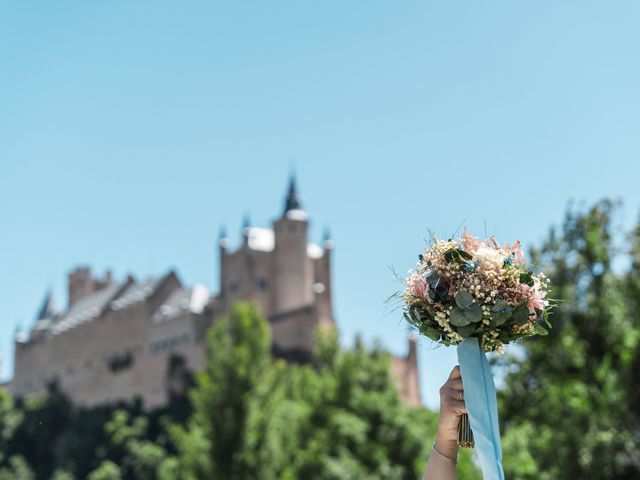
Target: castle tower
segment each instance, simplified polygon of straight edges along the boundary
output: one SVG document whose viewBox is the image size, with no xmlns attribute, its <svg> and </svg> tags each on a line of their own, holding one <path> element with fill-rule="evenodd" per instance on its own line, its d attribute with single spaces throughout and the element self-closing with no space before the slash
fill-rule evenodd
<svg viewBox="0 0 640 480">
<path fill-rule="evenodd" d="M 275 288 L 271 289 L 271 314 L 277 314 L 290 311 L 310 305 L 313 301 L 313 270 L 307 254 L 308 236 L 308 221 L 306 212 L 302 208 L 301 200 L 298 194 L 295 179 L 291 176 L 282 216 L 273 223 L 274 241 L 274 247 L 272 263 L 272 283 Z"/>
</svg>

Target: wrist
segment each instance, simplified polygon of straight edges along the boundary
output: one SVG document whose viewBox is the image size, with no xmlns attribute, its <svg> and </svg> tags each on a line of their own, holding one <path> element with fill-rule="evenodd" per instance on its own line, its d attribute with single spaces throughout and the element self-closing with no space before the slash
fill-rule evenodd
<svg viewBox="0 0 640 480">
<path fill-rule="evenodd" d="M 452 458 L 456 458 L 458 454 L 458 448 L 457 438 L 453 439 L 443 435 L 439 431 L 435 443 L 435 448 L 442 454 L 448 457 Z"/>
</svg>

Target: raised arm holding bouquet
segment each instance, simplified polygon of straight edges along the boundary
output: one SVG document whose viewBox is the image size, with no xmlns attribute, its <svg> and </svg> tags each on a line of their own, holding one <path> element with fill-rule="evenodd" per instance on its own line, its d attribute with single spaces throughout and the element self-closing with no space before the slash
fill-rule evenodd
<svg viewBox="0 0 640 480">
<path fill-rule="evenodd" d="M 405 306 L 404 318 L 422 334 L 445 345 L 457 345 L 458 358 L 464 386 L 464 398 L 468 414 L 461 417 L 458 442 L 462 447 L 476 447 L 485 480 L 504 479 L 498 421 L 495 386 L 484 352 L 503 352 L 503 345 L 522 337 L 533 335 L 546 335 L 551 326 L 548 320 L 550 306 L 547 299 L 548 281 L 543 273 L 535 274 L 529 270 L 519 242 L 502 246 L 492 237 L 482 242 L 465 232 L 462 238 L 454 240 L 433 240 L 431 246 L 420 255 L 416 270 L 409 272 L 402 295 Z"/>
</svg>

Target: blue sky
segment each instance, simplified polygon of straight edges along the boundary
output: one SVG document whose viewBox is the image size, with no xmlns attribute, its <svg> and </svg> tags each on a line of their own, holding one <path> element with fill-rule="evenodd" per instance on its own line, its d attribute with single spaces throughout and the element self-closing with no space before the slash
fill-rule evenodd
<svg viewBox="0 0 640 480">
<path fill-rule="evenodd" d="M 334 282 L 336 315 L 346 344 L 359 332 L 368 341 L 378 338 L 395 353 L 405 352 L 406 330 L 398 313 L 385 314 L 384 299 L 400 287 L 389 267 L 402 272 L 413 265 L 429 229 L 446 236 L 464 222 L 472 232 L 496 234 L 501 241 L 522 240 L 527 246 L 540 242 L 551 224 L 560 222 L 569 199 L 591 202 L 607 195 L 625 200 L 622 223 L 632 223 L 640 209 L 639 176 L 640 64 L 638 59 L 640 4 L 632 1 L 606 2 L 484 2 L 292 1 L 254 2 L 78 1 L 40 2 L 16 0 L 0 4 L 0 281 L 2 378 L 11 376 L 12 337 L 16 325 L 29 326 L 47 288 L 52 286 L 60 303 L 64 303 L 67 271 L 78 264 L 89 264 L 100 273 L 110 267 L 120 280 L 130 271 L 140 278 L 175 268 L 186 285 L 198 282 L 217 290 L 216 235 L 221 224 L 238 238 L 243 214 L 248 211 L 254 224 L 265 227 L 280 213 L 288 172 L 294 165 L 315 241 L 328 226 L 335 240 Z M 428 405 L 437 406 L 437 389 L 455 363 L 455 350 L 421 345 L 422 387 Z"/>
</svg>

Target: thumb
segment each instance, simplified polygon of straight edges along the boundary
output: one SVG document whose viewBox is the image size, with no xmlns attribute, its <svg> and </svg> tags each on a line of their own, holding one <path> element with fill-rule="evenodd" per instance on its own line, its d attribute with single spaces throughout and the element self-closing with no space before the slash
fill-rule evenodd
<svg viewBox="0 0 640 480">
<path fill-rule="evenodd" d="M 462 378 L 461 377 L 461 373 L 459 365 L 456 365 L 449 375 L 448 380 L 453 380 Z"/>
</svg>

